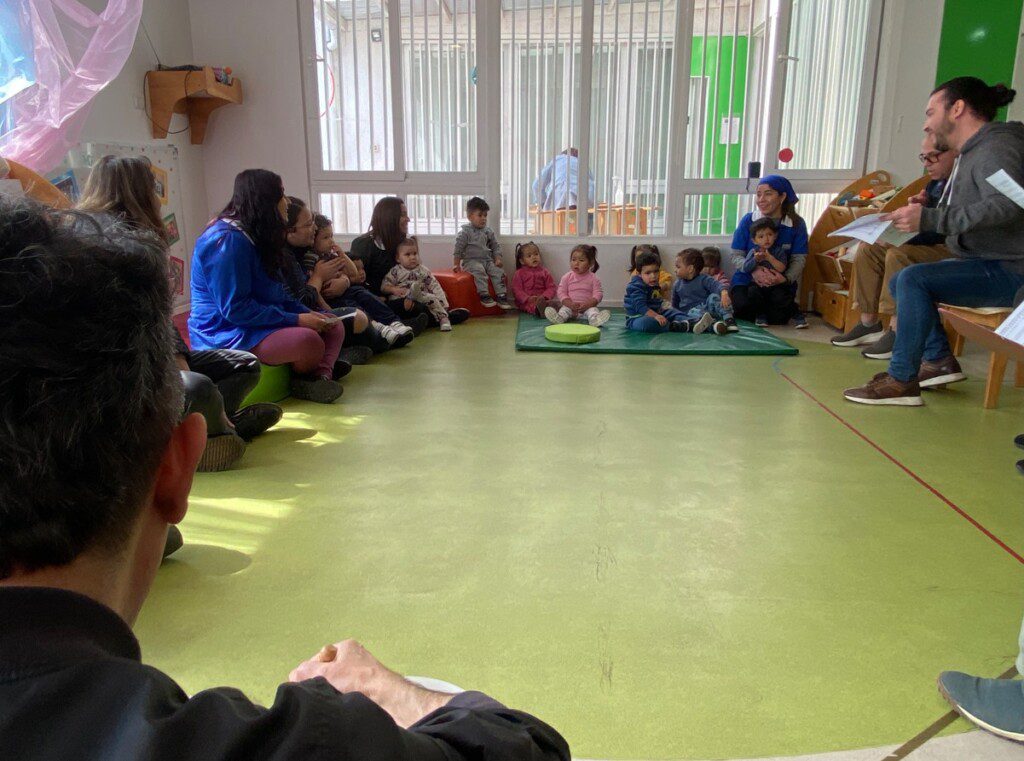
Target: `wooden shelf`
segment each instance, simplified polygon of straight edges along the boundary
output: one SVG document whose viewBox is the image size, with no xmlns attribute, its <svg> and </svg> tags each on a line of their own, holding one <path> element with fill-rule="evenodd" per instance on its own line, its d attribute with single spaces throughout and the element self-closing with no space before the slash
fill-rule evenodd
<svg viewBox="0 0 1024 761">
<path fill-rule="evenodd" d="M 243 99 L 240 81 L 236 77 L 229 86 L 218 82 L 211 67 L 205 67 L 200 71 L 149 71 L 146 75 L 147 94 L 149 99 L 152 134 L 154 138 L 161 139 L 167 136 L 172 115 L 176 113 L 188 115 L 191 144 L 203 144 L 209 115 L 219 107 L 230 104 L 241 104 Z"/>
</svg>

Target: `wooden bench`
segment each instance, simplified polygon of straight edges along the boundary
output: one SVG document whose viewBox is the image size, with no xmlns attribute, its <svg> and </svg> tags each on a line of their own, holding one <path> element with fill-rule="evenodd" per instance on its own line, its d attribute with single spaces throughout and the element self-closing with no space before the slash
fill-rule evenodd
<svg viewBox="0 0 1024 761">
<path fill-rule="evenodd" d="M 1024 387 L 1024 346 L 996 335 L 995 330 L 1011 312 L 1011 308 L 987 309 L 973 309 L 940 303 L 939 311 L 950 340 L 951 349 L 956 357 L 962 353 L 965 339 L 972 340 L 990 351 L 989 368 L 985 389 L 983 408 L 990 409 L 997 407 L 1006 366 L 1010 359 L 1016 361 L 1015 387 Z"/>
</svg>

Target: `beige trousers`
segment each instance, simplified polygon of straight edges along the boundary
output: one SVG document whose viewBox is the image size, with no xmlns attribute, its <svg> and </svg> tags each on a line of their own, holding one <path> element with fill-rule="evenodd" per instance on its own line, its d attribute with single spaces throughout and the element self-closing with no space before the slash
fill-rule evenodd
<svg viewBox="0 0 1024 761">
<path fill-rule="evenodd" d="M 853 268 L 855 275 L 854 299 L 853 306 L 863 313 L 878 313 L 891 315 L 895 313 L 895 301 L 889 290 L 889 283 L 896 273 L 913 264 L 933 262 L 951 258 L 951 254 L 945 245 L 906 245 L 895 247 L 889 247 L 878 245 L 860 244 L 853 262 Z"/>
</svg>

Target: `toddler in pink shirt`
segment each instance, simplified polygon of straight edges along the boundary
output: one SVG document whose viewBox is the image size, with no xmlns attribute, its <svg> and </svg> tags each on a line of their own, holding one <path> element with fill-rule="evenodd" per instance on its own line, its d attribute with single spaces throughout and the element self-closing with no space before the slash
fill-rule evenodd
<svg viewBox="0 0 1024 761">
<path fill-rule="evenodd" d="M 544 316 L 546 308 L 551 305 L 559 308 L 560 302 L 556 300 L 556 283 L 547 268 L 543 266 L 539 248 L 533 241 L 516 245 L 516 270 L 511 283 L 511 287 L 517 308 L 521 311 L 540 317 Z"/>
<path fill-rule="evenodd" d="M 546 318 L 553 323 L 562 323 L 584 317 L 591 326 L 598 327 L 604 325 L 610 318 L 610 311 L 597 309 L 603 298 L 602 284 L 595 274 L 599 267 L 596 247 L 585 244 L 579 244 L 572 250 L 570 260 L 570 271 L 561 278 L 557 288 L 556 296 L 561 305 L 557 310 L 554 306 L 548 306 L 545 311 Z"/>
</svg>

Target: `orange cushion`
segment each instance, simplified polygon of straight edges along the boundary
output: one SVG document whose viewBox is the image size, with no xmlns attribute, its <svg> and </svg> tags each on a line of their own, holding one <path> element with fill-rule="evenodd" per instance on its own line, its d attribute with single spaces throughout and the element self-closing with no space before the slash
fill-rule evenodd
<svg viewBox="0 0 1024 761">
<path fill-rule="evenodd" d="M 473 276 L 465 272 L 455 272 L 449 270 L 437 270 L 432 273 L 438 281 L 445 293 L 449 303 L 449 309 L 463 308 L 468 309 L 472 317 L 489 316 L 495 316 L 503 314 L 503 310 L 498 306 L 487 308 L 483 306 L 477 293 Z M 490 294 L 495 297 L 493 286 L 489 284 Z"/>
</svg>

